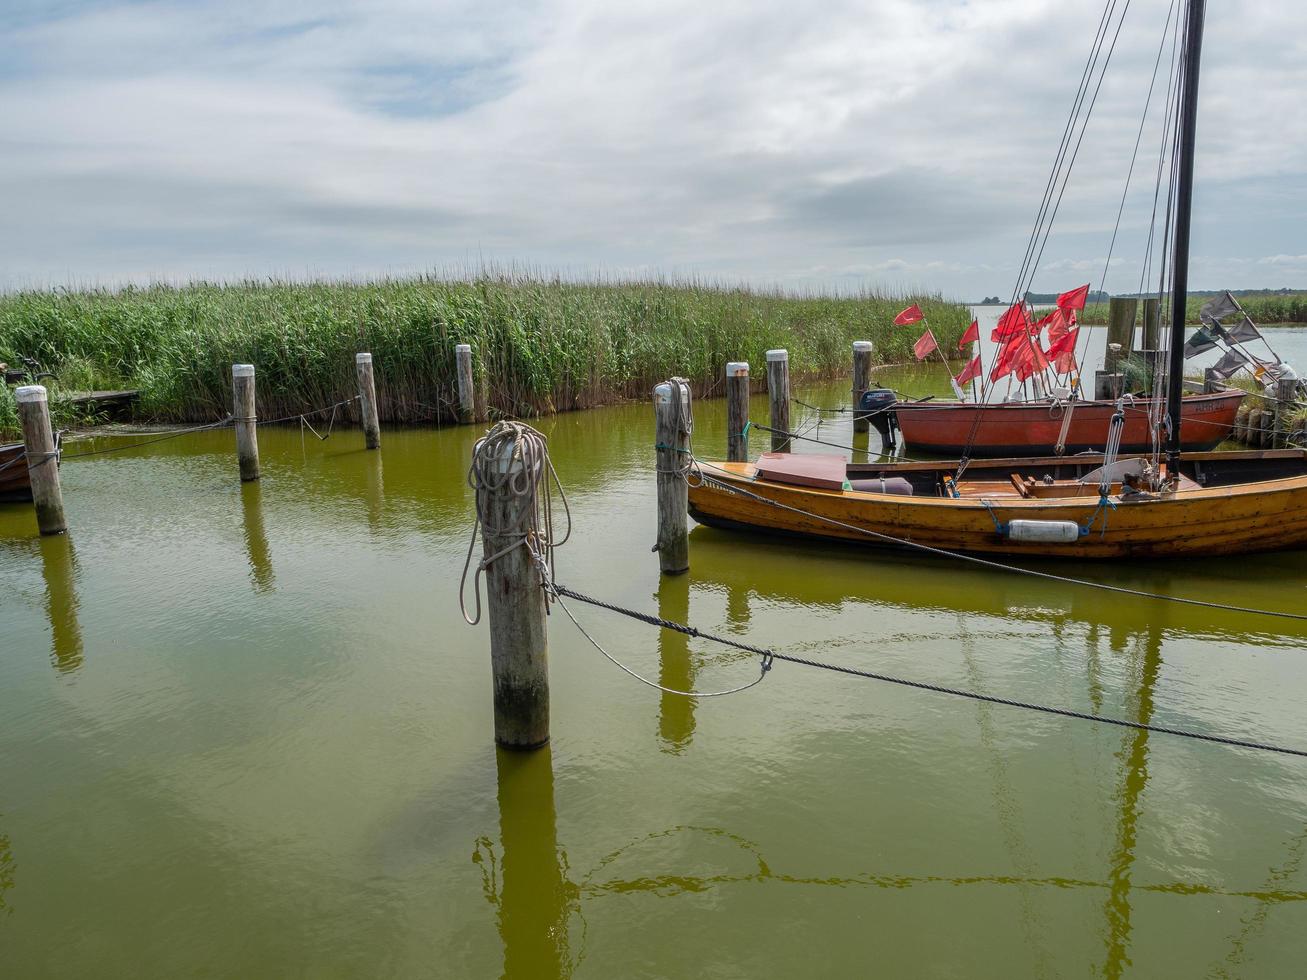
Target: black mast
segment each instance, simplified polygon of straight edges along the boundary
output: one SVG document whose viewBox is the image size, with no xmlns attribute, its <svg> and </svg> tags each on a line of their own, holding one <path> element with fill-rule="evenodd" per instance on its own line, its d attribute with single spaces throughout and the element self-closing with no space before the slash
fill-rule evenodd
<svg viewBox="0 0 1307 980">
<path fill-rule="evenodd" d="M 1189 0 L 1187 13 L 1178 140 L 1178 173 L 1172 283 L 1172 315 L 1167 397 L 1167 414 L 1170 425 L 1167 453 L 1168 472 L 1173 479 L 1177 474 L 1181 448 L 1181 400 L 1183 388 L 1183 372 L 1191 211 L 1199 73 L 1205 6 L 1205 0 Z"/>
</svg>

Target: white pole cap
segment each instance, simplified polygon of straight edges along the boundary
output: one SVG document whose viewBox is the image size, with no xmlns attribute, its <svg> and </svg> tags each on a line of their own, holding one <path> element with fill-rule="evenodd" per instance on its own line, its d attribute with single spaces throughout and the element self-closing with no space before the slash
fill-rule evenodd
<svg viewBox="0 0 1307 980">
<path fill-rule="evenodd" d="M 368 352 L 360 352 L 356 354 L 356 364 L 372 363 L 372 355 Z"/>
<path fill-rule="evenodd" d="M 232 374 L 233 378 L 244 377 L 253 377 L 255 373 L 254 365 L 250 364 L 232 364 Z"/>
<path fill-rule="evenodd" d="M 15 398 L 18 403 L 39 403 L 47 401 L 47 390 L 44 386 L 38 385 L 24 386 L 18 387 L 15 392 Z"/>
<path fill-rule="evenodd" d="M 726 377 L 747 377 L 749 374 L 749 366 L 747 362 L 727 362 L 725 370 Z"/>
<path fill-rule="evenodd" d="M 869 352 L 873 349 L 873 345 L 871 341 L 863 340 L 853 341 L 852 348 L 855 352 Z"/>
<path fill-rule="evenodd" d="M 788 361 L 788 351 L 785 349 L 771 349 L 766 352 L 766 358 L 767 362 L 779 362 Z"/>
<path fill-rule="evenodd" d="M 456 353 L 466 353 L 470 354 L 472 349 L 470 344 L 458 344 L 455 348 Z"/>
<path fill-rule="evenodd" d="M 670 402 L 671 398 L 671 384 L 668 382 L 662 382 L 653 387 L 653 397 L 656 404 L 666 404 Z"/>
</svg>

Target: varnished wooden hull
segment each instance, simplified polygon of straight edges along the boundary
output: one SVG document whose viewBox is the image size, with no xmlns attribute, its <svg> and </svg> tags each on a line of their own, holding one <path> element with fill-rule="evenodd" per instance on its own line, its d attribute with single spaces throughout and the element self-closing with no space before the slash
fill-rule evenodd
<svg viewBox="0 0 1307 980">
<path fill-rule="evenodd" d="M 1044 403 L 1013 403 L 975 404 L 934 400 L 927 402 L 897 404 L 895 412 L 904 441 L 913 452 L 943 455 L 968 455 L 979 458 L 1018 455 L 1052 455 L 1062 433 L 1065 407 Z M 1184 450 L 1211 450 L 1230 435 L 1244 392 L 1233 390 L 1186 396 L 1181 409 Z M 1117 408 L 1113 400 L 1076 402 L 1066 432 L 1065 453 L 1104 450 L 1111 419 Z M 1126 406 L 1120 452 L 1148 452 L 1152 447 L 1149 408 L 1153 401 L 1142 399 Z"/>
<path fill-rule="evenodd" d="M 1145 557 L 1206 557 L 1307 547 L 1307 453 L 1298 450 L 1256 454 L 1196 454 L 1187 458 L 1200 465 L 1209 456 L 1216 467 L 1224 456 L 1263 459 L 1280 478 L 1180 491 L 1144 501 L 1110 497 L 1112 506 L 1101 508 L 1097 495 L 1050 499 L 914 496 L 812 489 L 755 479 L 752 464 L 704 463 L 706 482 L 689 490 L 690 513 L 699 523 L 891 547 L 910 543 L 981 554 L 1084 558 Z M 1070 521 L 1085 527 L 1093 519 L 1089 532 L 1068 543 L 1015 542 L 998 528 L 1013 520 Z M 1042 466 L 1066 465 L 1066 459 L 1034 459 L 988 464 L 996 476 L 1007 463 L 1037 473 Z M 873 471 L 887 475 L 914 470 L 913 464 L 875 466 Z M 827 521 L 823 517 L 895 539 L 879 539 Z M 784 504 L 806 513 L 783 509 L 756 499 L 753 495 Z M 1089 458 L 1077 461 L 1083 467 L 1096 462 Z"/>
<path fill-rule="evenodd" d="M 0 502 L 32 501 L 32 493 L 27 465 L 23 458 L 24 445 L 19 444 L 0 446 Z"/>
</svg>

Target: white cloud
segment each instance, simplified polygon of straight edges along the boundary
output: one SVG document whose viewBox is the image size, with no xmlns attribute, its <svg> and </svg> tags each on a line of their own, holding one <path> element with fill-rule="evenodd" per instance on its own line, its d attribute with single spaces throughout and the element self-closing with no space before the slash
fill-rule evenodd
<svg viewBox="0 0 1307 980">
<path fill-rule="evenodd" d="M 913 282 L 968 296 L 1010 290 L 1098 12 L 1096 4 L 1047 0 L 834 0 L 817 9 L 776 2 L 542 0 L 511 5 L 405 0 L 96 4 L 0 24 L 0 46 L 20 54 L 0 72 L 0 190 L 9 204 L 0 249 L 0 285 L 69 280 L 262 274 L 369 274 L 496 258 L 566 268 L 682 271 L 759 282 L 846 286 L 851 280 Z M 1205 56 L 1195 266 L 1204 287 L 1262 285 L 1252 257 L 1300 251 L 1307 135 L 1300 106 L 1307 75 L 1292 4 L 1247 1 L 1209 10 L 1209 50 Z M 1102 269 L 1165 10 L 1132 10 L 1034 287 L 1045 290 Z M 1116 246 L 1108 288 L 1135 289 L 1147 225 L 1155 144 L 1146 139 Z"/>
</svg>

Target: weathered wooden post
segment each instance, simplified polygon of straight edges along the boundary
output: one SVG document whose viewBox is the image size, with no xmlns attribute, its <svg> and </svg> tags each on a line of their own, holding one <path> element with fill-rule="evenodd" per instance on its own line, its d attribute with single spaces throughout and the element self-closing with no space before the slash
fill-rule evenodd
<svg viewBox="0 0 1307 980">
<path fill-rule="evenodd" d="M 745 428 L 749 420 L 749 366 L 747 362 L 729 362 L 726 366 L 727 432 L 727 460 L 734 462 L 748 462 L 748 434 Z"/>
<path fill-rule="evenodd" d="M 467 424 L 478 421 L 478 417 L 471 348 L 469 344 L 457 344 L 455 350 L 458 397 L 458 415 L 460 423 Z"/>
<path fill-rule="evenodd" d="M 1149 350 L 1157 350 L 1160 346 L 1160 301 L 1156 296 L 1143 299 L 1142 315 L 1143 333 L 1142 348 Z"/>
<path fill-rule="evenodd" d="M 360 402 L 360 422 L 365 438 L 365 444 L 367 449 L 377 449 L 380 445 L 380 430 L 372 358 L 371 353 L 361 352 L 356 354 L 356 371 Z"/>
<path fill-rule="evenodd" d="M 495 737 L 498 744 L 514 748 L 533 748 L 549 740 L 549 690 L 547 660 L 546 598 L 535 563 L 526 543 L 540 540 L 543 529 L 537 526 L 537 508 L 529 505 L 521 492 L 544 493 L 542 466 L 538 458 L 529 473 L 521 433 L 496 427 L 475 449 L 474 465 L 478 513 L 483 514 L 482 533 L 492 666 Z"/>
<path fill-rule="evenodd" d="M 26 460 L 39 532 L 43 535 L 61 534 L 67 530 L 67 525 L 59 475 L 58 454 L 49 414 L 47 389 L 40 384 L 16 388 L 15 397 L 24 439 Z"/>
<path fill-rule="evenodd" d="M 680 574 L 689 569 L 688 536 L 688 485 L 685 477 L 690 459 L 690 440 L 692 425 L 690 385 L 684 379 L 674 378 L 653 388 L 656 432 L 657 535 L 655 549 L 659 555 L 660 571 L 665 574 Z"/>
<path fill-rule="evenodd" d="M 257 427 L 255 385 L 255 370 L 253 364 L 232 364 L 233 392 L 233 414 L 240 475 L 240 479 L 247 482 L 260 479 L 260 466 L 257 439 Z"/>
<path fill-rule="evenodd" d="M 860 340 L 852 343 L 853 358 L 852 363 L 852 394 L 854 418 L 854 433 L 869 432 L 869 419 L 860 412 L 862 396 L 869 389 L 873 345 L 870 341 Z"/>
<path fill-rule="evenodd" d="M 1109 301 L 1107 344 L 1104 367 L 1105 371 L 1112 373 L 1120 371 L 1120 363 L 1130 355 L 1134 347 L 1133 343 L 1138 302 L 1135 298 L 1113 297 Z M 1113 350 L 1112 344 L 1120 345 L 1118 349 Z"/>
<path fill-rule="evenodd" d="M 788 352 L 784 349 L 774 349 L 766 351 L 767 376 L 771 438 L 771 449 L 775 452 L 789 452 L 791 448 L 791 440 L 788 435 L 790 428 L 790 390 Z"/>
<path fill-rule="evenodd" d="M 1273 446 L 1279 449 L 1287 444 L 1293 429 L 1291 420 L 1295 414 L 1297 406 L 1297 388 L 1298 382 L 1296 378 L 1280 378 L 1276 384 L 1276 392 Z"/>
</svg>

